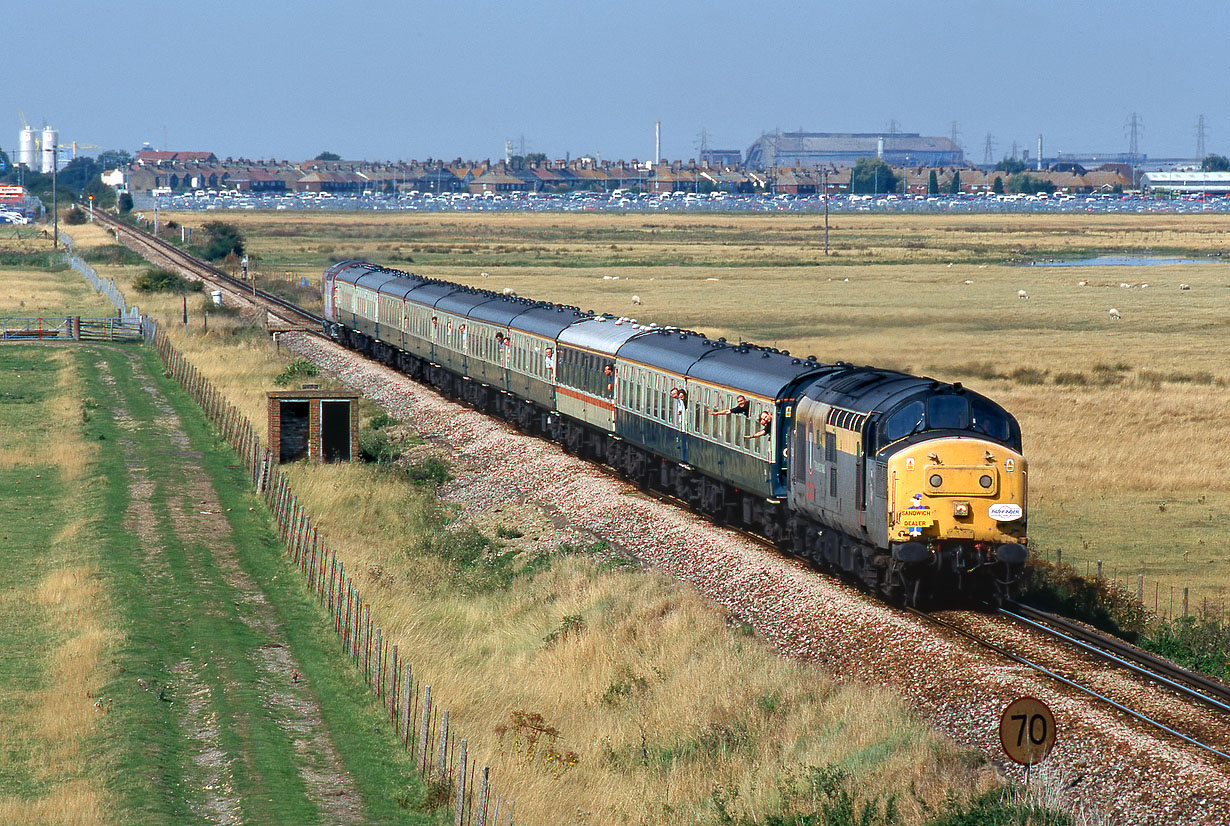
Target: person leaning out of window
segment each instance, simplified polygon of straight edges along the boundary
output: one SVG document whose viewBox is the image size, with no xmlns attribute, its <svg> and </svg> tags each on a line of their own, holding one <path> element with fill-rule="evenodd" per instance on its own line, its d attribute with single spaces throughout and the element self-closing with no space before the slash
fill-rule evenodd
<svg viewBox="0 0 1230 826">
<path fill-rule="evenodd" d="M 767 411 L 762 411 L 758 418 L 758 423 L 760 426 L 760 430 L 752 434 L 746 435 L 741 438 L 748 440 L 758 438 L 762 436 L 767 436 L 771 433 L 772 423 L 772 415 Z"/>
<path fill-rule="evenodd" d="M 749 404 L 747 398 L 742 395 L 737 395 L 735 403 L 731 408 L 720 410 L 708 409 L 708 413 L 715 416 L 724 415 L 740 414 L 745 416 L 749 415 Z"/>
</svg>

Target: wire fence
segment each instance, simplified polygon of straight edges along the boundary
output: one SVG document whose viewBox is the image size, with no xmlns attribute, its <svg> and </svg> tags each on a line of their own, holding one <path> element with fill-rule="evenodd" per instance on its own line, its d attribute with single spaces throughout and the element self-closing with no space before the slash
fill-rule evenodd
<svg viewBox="0 0 1230 826">
<path fill-rule="evenodd" d="M 1197 588 L 1190 585 L 1181 586 L 1167 585 L 1165 592 L 1160 580 L 1149 580 L 1143 572 L 1121 569 L 1117 566 L 1106 566 L 1102 560 L 1075 560 L 1060 548 L 1053 552 L 1046 550 L 1044 560 L 1058 567 L 1066 566 L 1086 579 L 1104 583 L 1139 602 L 1142 608 L 1159 617 L 1169 620 L 1191 617 L 1216 618 L 1221 622 L 1226 619 L 1227 593 L 1225 588 Z"/>
<path fill-rule="evenodd" d="M 415 669 L 387 637 L 335 549 L 329 548 L 317 524 L 293 490 L 290 481 L 249 420 L 206 379 L 197 368 L 174 347 L 165 332 L 156 326 L 152 341 L 172 377 L 185 388 L 244 462 L 252 481 L 273 514 L 292 563 L 298 568 L 311 592 L 328 615 L 345 654 L 381 704 L 404 747 L 413 756 L 416 768 L 428 785 L 430 796 L 449 799 L 455 810 L 455 826 L 512 826 L 515 806 L 494 793 L 488 764 L 480 767 L 469 751 L 467 739 L 450 726 L 449 710 L 442 707 L 424 673 Z"/>
<path fill-rule="evenodd" d="M 28 317 L 0 318 L 0 340 L 9 341 L 140 341 L 145 338 L 142 320 L 137 318 L 65 316 L 61 317 Z"/>
<path fill-rule="evenodd" d="M 288 479 L 250 421 L 179 352 L 156 322 L 127 305 L 122 293 L 110 279 L 103 279 L 85 262 L 71 252 L 71 239 L 62 235 L 69 250 L 66 261 L 105 295 L 126 318 L 109 320 L 135 330 L 155 347 L 170 375 L 197 401 L 217 430 L 240 456 L 254 485 L 272 512 L 291 561 L 304 577 L 307 587 L 325 610 L 347 656 L 384 709 L 404 748 L 412 755 L 417 770 L 428 785 L 429 797 L 454 807 L 454 826 L 514 826 L 514 803 L 494 793 L 489 765 L 479 766 L 462 734 L 450 726 L 449 712 L 432 693 L 431 684 L 387 638 L 336 551 L 327 547 L 325 538 L 292 489 Z"/>
</svg>

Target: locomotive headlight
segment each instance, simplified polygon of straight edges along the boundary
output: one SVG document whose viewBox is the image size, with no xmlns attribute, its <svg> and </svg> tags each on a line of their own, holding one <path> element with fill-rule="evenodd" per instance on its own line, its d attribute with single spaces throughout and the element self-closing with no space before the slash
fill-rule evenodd
<svg viewBox="0 0 1230 826">
<path fill-rule="evenodd" d="M 933 488 L 937 488 L 941 487 L 943 483 L 943 477 L 939 474 L 932 474 L 929 479 L 929 483 Z"/>
<path fill-rule="evenodd" d="M 983 475 L 980 477 L 979 482 L 980 486 L 985 489 L 991 488 L 993 484 L 993 478 L 989 475 Z"/>
<path fill-rule="evenodd" d="M 971 512 L 970 502 L 966 501 L 953 501 L 953 513 L 954 517 L 969 517 Z"/>
</svg>

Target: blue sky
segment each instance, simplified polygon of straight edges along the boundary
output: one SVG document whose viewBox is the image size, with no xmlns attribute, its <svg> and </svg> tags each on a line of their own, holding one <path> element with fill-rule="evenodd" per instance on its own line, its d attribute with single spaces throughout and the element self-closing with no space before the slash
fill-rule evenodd
<svg viewBox="0 0 1230 826">
<path fill-rule="evenodd" d="M 968 159 L 982 161 L 987 133 L 994 135 L 996 158 L 1008 154 L 1014 141 L 1033 152 L 1040 132 L 1047 152 L 1126 152 L 1130 115 L 1141 118 L 1140 150 L 1152 157 L 1195 156 L 1197 118 L 1206 116 L 1206 151 L 1230 155 L 1230 57 L 1224 41 L 1230 26 L 1230 3 L 952 0 L 948 2 L 776 2 L 681 1 L 363 2 L 260 0 L 9 1 L 3 15 L 9 59 L 0 99 L 0 148 L 16 147 L 21 110 L 32 125 L 53 124 L 67 140 L 134 151 L 146 140 L 161 148 L 214 151 L 220 156 L 303 159 L 328 149 L 350 159 L 499 158 L 507 138 L 553 157 L 649 158 L 653 150 L 653 121 L 661 119 L 664 156 L 695 157 L 703 128 L 712 147 L 745 149 L 764 130 L 881 131 L 894 121 L 900 131 L 948 136 L 955 120 Z"/>
</svg>

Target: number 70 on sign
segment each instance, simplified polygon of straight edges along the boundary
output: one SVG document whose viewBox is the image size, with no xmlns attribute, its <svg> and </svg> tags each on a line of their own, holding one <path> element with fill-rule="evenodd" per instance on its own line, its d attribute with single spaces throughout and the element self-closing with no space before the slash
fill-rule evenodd
<svg viewBox="0 0 1230 826">
<path fill-rule="evenodd" d="M 1011 702 L 1001 716 L 999 728 L 1001 743 L 1007 756 L 1015 762 L 1028 766 L 1040 763 L 1050 752 L 1054 745 L 1056 737 L 1056 728 L 1053 714 L 1043 702 L 1031 697 L 1024 697 Z"/>
</svg>

